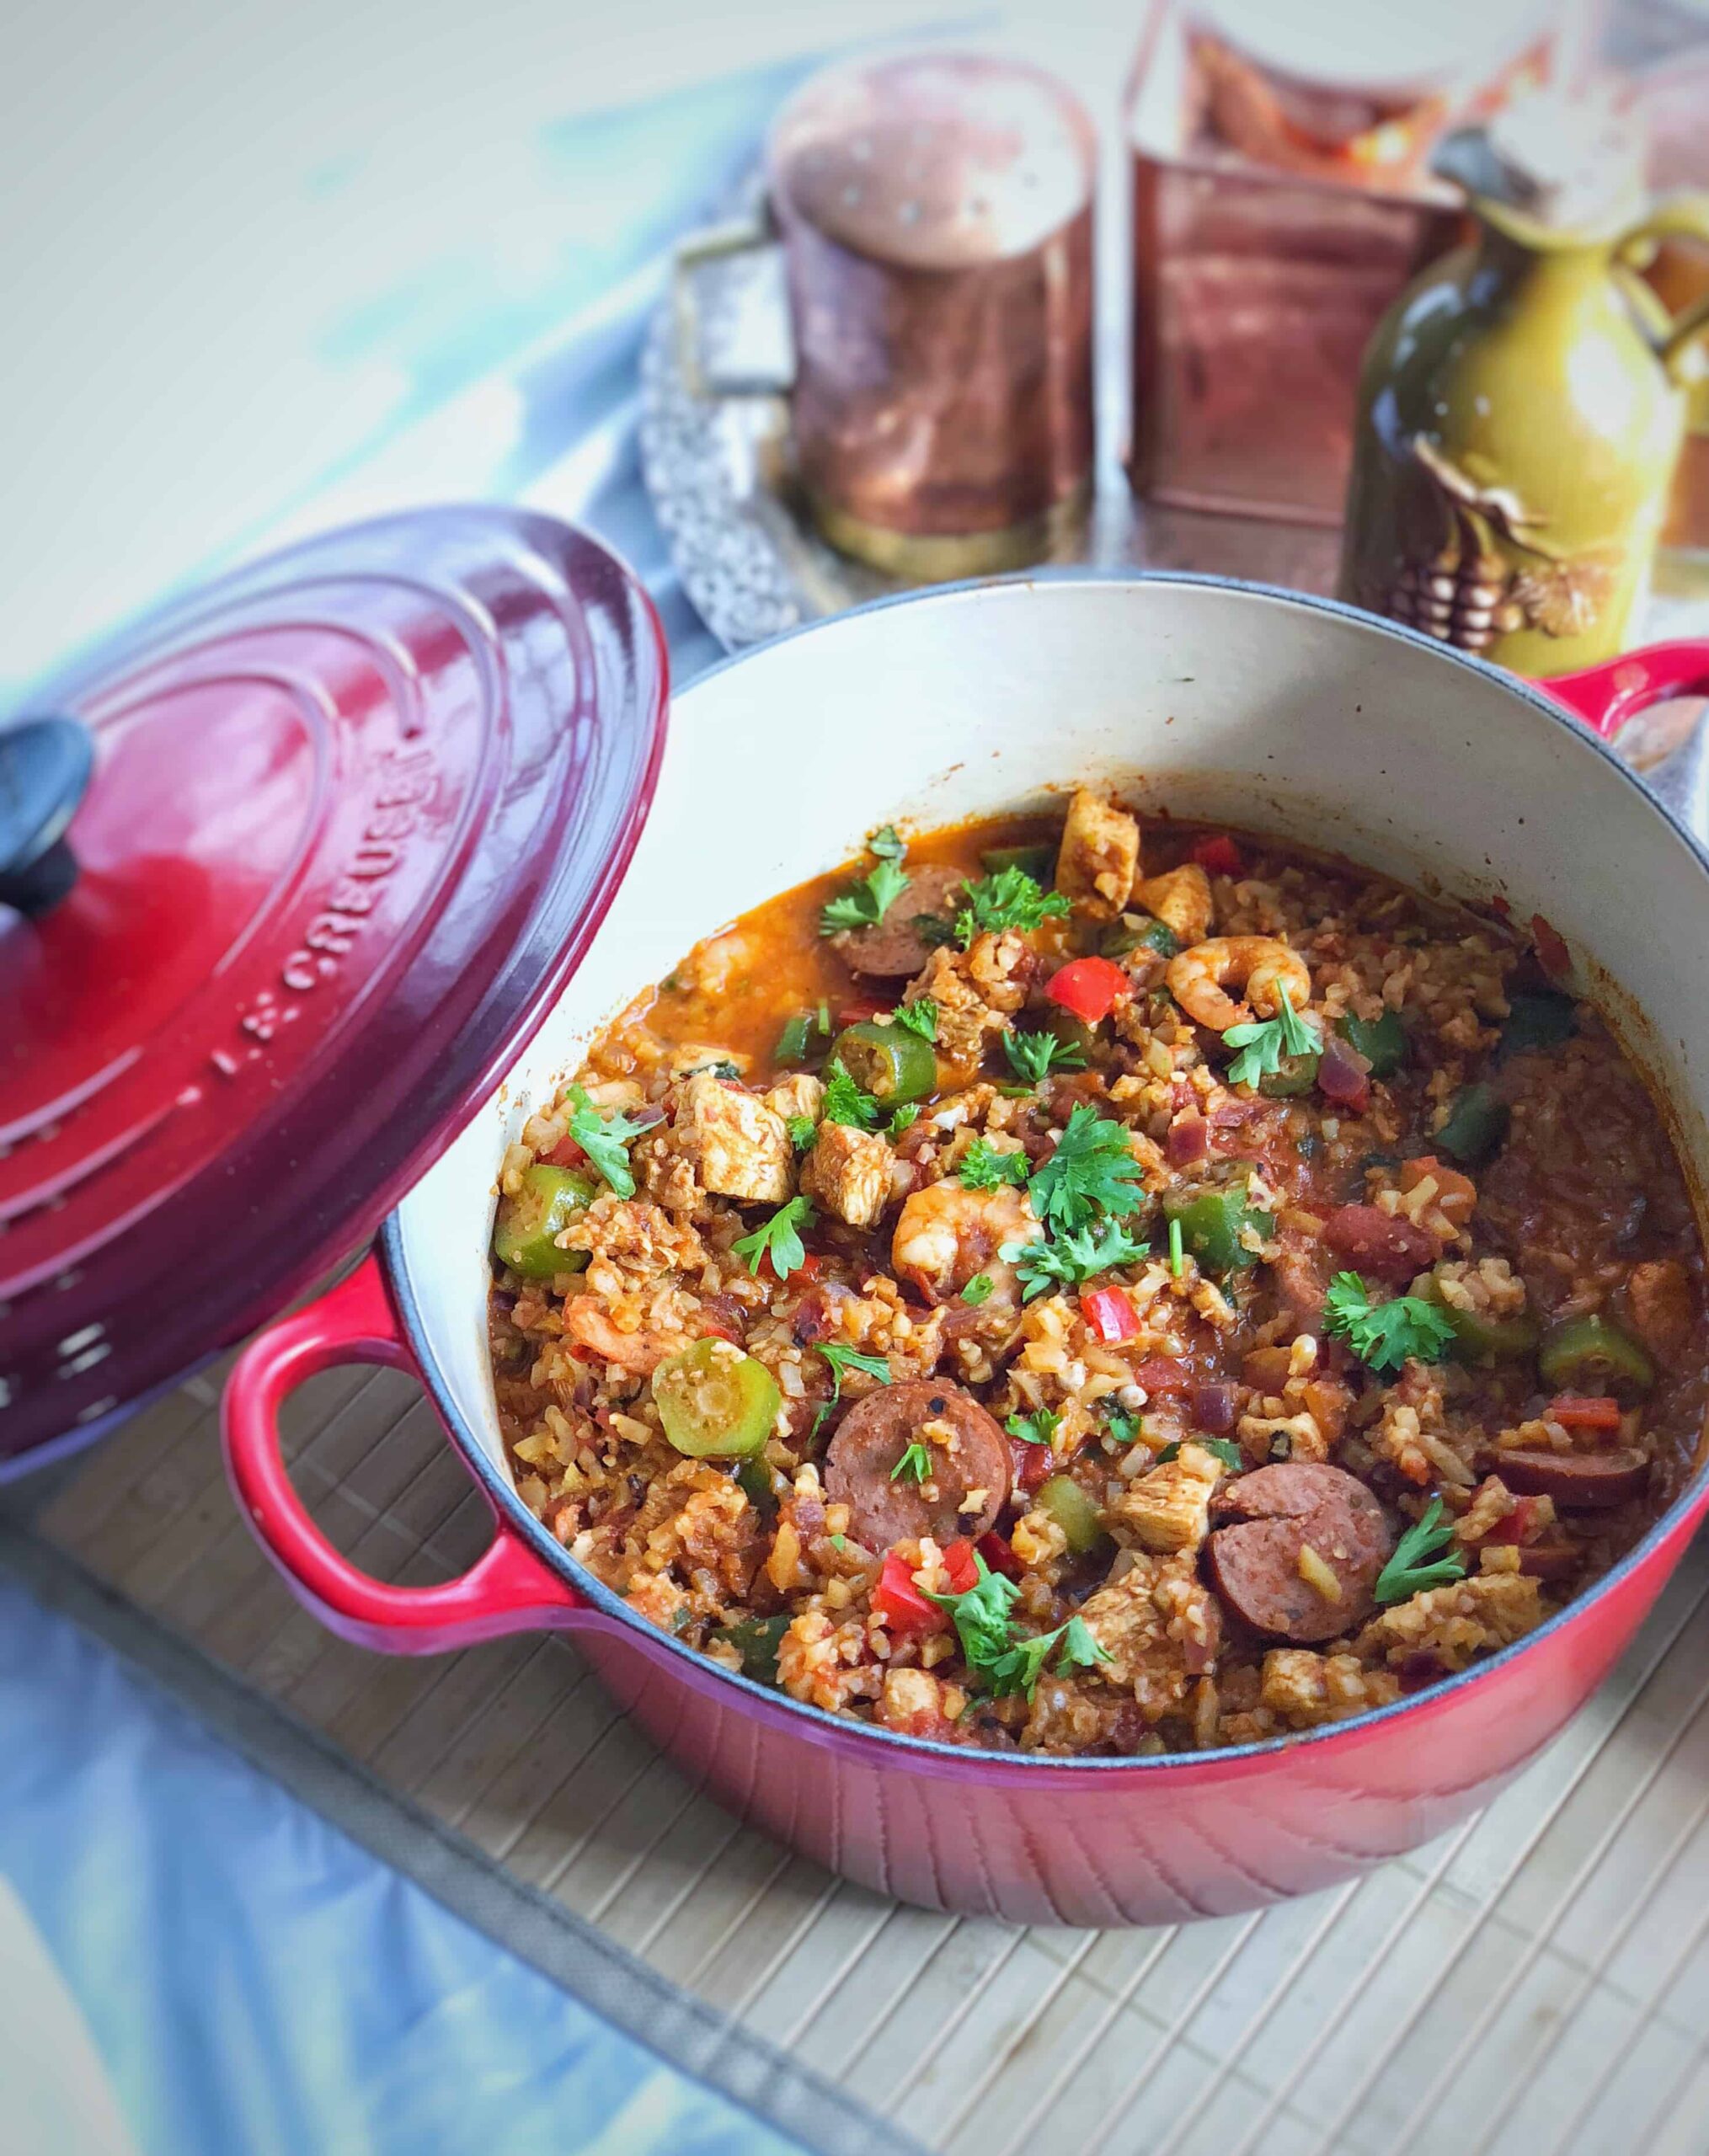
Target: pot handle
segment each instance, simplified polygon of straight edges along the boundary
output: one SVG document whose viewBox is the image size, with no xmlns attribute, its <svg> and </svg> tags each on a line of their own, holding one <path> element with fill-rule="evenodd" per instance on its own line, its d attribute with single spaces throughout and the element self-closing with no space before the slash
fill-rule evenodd
<svg viewBox="0 0 1709 2156">
<path fill-rule="evenodd" d="M 1539 681 L 1535 685 L 1569 710 L 1604 739 L 1611 740 L 1626 723 L 1648 706 L 1677 696 L 1709 694 L 1709 639 L 1684 639 L 1655 643 L 1574 673 Z"/>
<path fill-rule="evenodd" d="M 319 1371 L 359 1361 L 414 1372 L 416 1366 L 396 1320 L 377 1259 L 371 1253 L 348 1278 L 309 1306 L 270 1326 L 248 1345 L 232 1369 L 222 1405 L 222 1438 L 228 1475 L 245 1519 L 297 1598 L 335 1635 L 376 1651 L 399 1654 L 444 1653 L 520 1631 L 563 1627 L 591 1614 L 581 1596 L 558 1577 L 494 1514 L 497 1531 L 487 1550 L 470 1570 L 454 1579 L 429 1587 L 399 1587 L 377 1581 L 345 1558 L 318 1528 L 288 1476 L 281 1452 L 277 1417 L 286 1396 Z"/>
</svg>

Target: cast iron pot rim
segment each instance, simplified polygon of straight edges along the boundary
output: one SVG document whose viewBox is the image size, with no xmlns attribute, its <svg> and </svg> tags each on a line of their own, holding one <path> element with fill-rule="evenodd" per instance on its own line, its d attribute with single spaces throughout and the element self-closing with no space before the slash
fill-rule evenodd
<svg viewBox="0 0 1709 2156">
<path fill-rule="evenodd" d="M 647 1650 L 680 1657 L 701 1678 L 708 1674 L 774 1712 L 801 1719 L 803 1737 L 817 1742 L 861 1742 L 993 1771 L 1168 1774 L 1284 1758 L 1357 1741 L 1384 1722 L 1445 1705 L 1454 1695 L 1487 1684 L 1546 1638 L 1583 1620 L 1607 1593 L 1637 1572 L 1694 1509 L 1701 1509 L 1709 1465 L 1701 1454 L 1691 1481 L 1635 1545 L 1588 1590 L 1522 1639 L 1410 1696 L 1319 1728 L 1204 1752 L 1092 1758 L 1024 1752 L 1006 1753 L 910 1736 L 825 1710 L 724 1667 L 635 1614 L 624 1599 L 578 1563 L 523 1502 L 465 1424 L 453 1401 L 432 1338 L 422 1322 L 396 1211 L 384 1222 L 379 1239 L 386 1276 L 418 1371 L 456 1448 L 499 1512 L 502 1531 L 520 1532 L 531 1550 L 596 1610 L 638 1636 Z M 1184 572 L 1069 568 L 969 580 L 882 597 L 830 618 L 836 622 L 894 608 L 966 598 L 1001 586 L 1046 584 L 1156 585 L 1226 590 L 1352 622 L 1363 630 L 1408 643 L 1493 684 L 1532 707 L 1595 753 L 1682 842 L 1709 877 L 1709 850 L 1599 734 L 1522 678 L 1416 630 L 1335 600 L 1239 579 Z M 691 688 L 763 652 L 830 625 L 817 621 L 804 623 L 748 651 L 729 655 L 696 676 Z"/>
</svg>

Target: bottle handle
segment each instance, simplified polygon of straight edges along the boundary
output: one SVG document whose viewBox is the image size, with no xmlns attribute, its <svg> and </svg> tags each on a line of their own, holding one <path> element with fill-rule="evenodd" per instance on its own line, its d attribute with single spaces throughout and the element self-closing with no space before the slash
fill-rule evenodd
<svg viewBox="0 0 1709 2156">
<path fill-rule="evenodd" d="M 1616 257 L 1624 267 L 1640 270 L 1648 267 L 1661 242 L 1674 237 L 1692 239 L 1709 247 L 1709 193 L 1696 190 L 1677 193 L 1658 203 L 1651 214 L 1621 237 Z M 1704 363 L 1696 349 L 1709 332 L 1709 296 L 1706 296 L 1678 315 L 1666 319 L 1657 355 L 1671 378 L 1684 387 L 1703 378 Z"/>
</svg>

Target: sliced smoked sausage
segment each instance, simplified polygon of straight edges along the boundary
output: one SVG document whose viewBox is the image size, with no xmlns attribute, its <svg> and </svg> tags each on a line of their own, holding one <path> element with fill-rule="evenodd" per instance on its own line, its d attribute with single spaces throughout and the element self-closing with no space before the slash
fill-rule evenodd
<svg viewBox="0 0 1709 2156">
<path fill-rule="evenodd" d="M 1626 1449 L 1591 1454 L 1542 1450 L 1503 1450 L 1493 1456 L 1503 1482 L 1516 1494 L 1548 1496 L 1562 1509 L 1605 1509 L 1617 1507 L 1642 1494 L 1649 1479 L 1651 1463 L 1644 1454 Z"/>
<path fill-rule="evenodd" d="M 828 1498 L 850 1506 L 852 1532 L 868 1549 L 884 1550 L 900 1541 L 928 1535 L 943 1544 L 961 1537 L 975 1538 L 993 1527 L 1010 1493 L 1012 1467 L 1009 1442 L 996 1419 L 967 1392 L 954 1385 L 921 1379 L 876 1390 L 854 1404 L 844 1417 L 827 1450 L 825 1486 Z M 931 1470 L 924 1484 L 909 1474 L 893 1479 L 894 1471 L 911 1443 L 926 1446 Z M 963 1511 L 964 1502 L 975 1491 L 985 1492 L 976 1510 Z M 933 1429 L 934 1424 L 950 1433 L 947 1443 Z"/>
<path fill-rule="evenodd" d="M 862 928 L 841 931 L 830 939 L 830 946 L 857 974 L 884 980 L 911 978 L 924 968 L 936 943 L 945 940 L 942 935 L 929 938 L 921 931 L 921 920 L 952 921 L 961 904 L 967 872 L 943 864 L 931 864 L 910 872 L 910 883 L 891 904 L 880 921 Z"/>
<path fill-rule="evenodd" d="M 1343 1206 L 1327 1216 L 1322 1238 L 1332 1251 L 1349 1266 L 1364 1274 L 1391 1283 L 1404 1282 L 1434 1263 L 1440 1251 L 1437 1238 L 1404 1217 L 1391 1216 L 1374 1205 L 1359 1203 Z"/>
<path fill-rule="evenodd" d="M 1218 1524 L 1210 1538 L 1207 1555 L 1210 1581 L 1229 1609 L 1260 1633 L 1302 1644 L 1333 1637 L 1359 1625 L 1371 1610 L 1375 1580 L 1390 1553 L 1391 1538 L 1381 1506 L 1356 1477 L 1329 1465 L 1301 1462 L 1277 1465 L 1238 1476 L 1224 1489 L 1214 1508 Z M 1300 1573 L 1300 1553 L 1308 1545 L 1333 1573 L 1341 1590 L 1338 1600 L 1325 1596 Z"/>
</svg>

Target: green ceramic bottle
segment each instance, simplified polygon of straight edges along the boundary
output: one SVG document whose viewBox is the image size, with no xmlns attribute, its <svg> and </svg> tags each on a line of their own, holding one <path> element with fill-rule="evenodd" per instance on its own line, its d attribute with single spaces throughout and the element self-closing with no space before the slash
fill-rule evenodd
<svg viewBox="0 0 1709 2156">
<path fill-rule="evenodd" d="M 1683 439 L 1687 391 L 1709 331 L 1709 302 L 1670 321 L 1634 267 L 1665 231 L 1709 233 L 1709 198 L 1681 198 L 1645 217 L 1632 180 L 1635 157 L 1588 184 L 1581 170 L 1567 184 L 1493 124 L 1448 136 L 1435 159 L 1438 173 L 1464 187 L 1478 225 L 1474 240 L 1441 259 L 1410 286 L 1379 326 L 1364 362 L 1342 559 L 1342 596 L 1532 676 L 1558 675 L 1618 653 L 1648 574 Z"/>
</svg>

